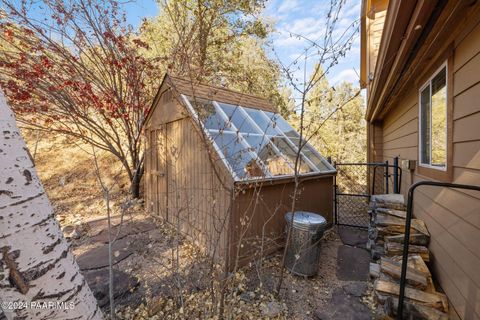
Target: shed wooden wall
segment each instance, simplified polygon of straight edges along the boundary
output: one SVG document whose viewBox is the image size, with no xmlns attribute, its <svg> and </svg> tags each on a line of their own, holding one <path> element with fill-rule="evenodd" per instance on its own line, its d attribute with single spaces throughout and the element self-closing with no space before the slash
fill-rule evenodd
<svg viewBox="0 0 480 320">
<path fill-rule="evenodd" d="M 285 220 L 284 215 L 291 210 L 294 187 L 294 183 L 291 179 L 282 182 L 266 183 L 260 187 L 245 189 L 237 195 L 234 201 L 234 208 L 231 225 L 231 239 L 232 247 L 230 260 L 232 265 L 238 257 L 239 265 L 261 253 L 262 243 L 264 248 L 264 255 L 284 245 Z M 329 223 L 333 223 L 333 175 L 304 179 L 300 184 L 299 191 L 297 195 L 296 210 L 315 212 L 325 217 Z"/>
<path fill-rule="evenodd" d="M 221 181 L 228 187 L 233 188 L 233 181 L 221 166 L 216 165 L 218 176 L 210 160 L 207 145 L 193 121 L 184 109 L 172 95 L 166 95 L 154 112 L 145 130 L 146 140 L 146 167 L 145 174 L 146 208 L 153 214 L 158 215 L 175 227 L 179 226 L 182 233 L 187 235 L 196 243 L 211 253 L 215 250 L 217 256 L 226 254 L 227 236 L 225 219 L 230 219 L 227 215 L 231 197 L 226 188 L 222 185 Z M 213 161 L 222 161 L 218 157 Z M 223 260 L 226 256 L 220 256 Z"/>
<path fill-rule="evenodd" d="M 454 310 L 454 319 L 457 315 L 462 319 L 480 319 L 480 194 L 472 192 L 464 192 L 445 189 L 421 188 L 416 191 L 416 198 L 414 212 L 417 217 L 424 219 L 432 236 L 430 246 L 433 256 L 433 267 L 436 276 L 449 298 Z M 480 24 L 476 22 L 455 41 L 453 60 L 453 182 L 480 185 Z M 418 160 L 418 87 L 412 86 L 399 104 L 394 106 L 384 119 L 383 126 L 383 160 L 392 160 L 396 155 L 403 159 Z M 404 194 L 413 181 L 430 180 L 430 177 L 420 175 L 417 169 L 410 174 L 405 169 L 402 184 L 402 190 Z"/>
</svg>

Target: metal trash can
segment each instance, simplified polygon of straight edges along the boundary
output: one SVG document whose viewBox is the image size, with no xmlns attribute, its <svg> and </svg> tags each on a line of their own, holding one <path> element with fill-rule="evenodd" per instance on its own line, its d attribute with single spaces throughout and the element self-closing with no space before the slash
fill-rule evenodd
<svg viewBox="0 0 480 320">
<path fill-rule="evenodd" d="M 296 211 L 294 216 L 292 232 L 289 247 L 288 245 L 285 263 L 286 267 L 293 273 L 302 276 L 312 276 L 316 274 L 318 269 L 318 264 L 320 256 L 320 240 L 322 237 L 327 224 L 326 219 L 322 216 L 314 213 L 302 211 Z M 287 233 L 292 219 L 292 213 L 290 212 L 285 214 Z"/>
</svg>

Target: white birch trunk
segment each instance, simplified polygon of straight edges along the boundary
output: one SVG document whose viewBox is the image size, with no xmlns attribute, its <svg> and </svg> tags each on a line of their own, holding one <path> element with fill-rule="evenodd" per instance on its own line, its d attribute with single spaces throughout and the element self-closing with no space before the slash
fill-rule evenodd
<svg viewBox="0 0 480 320">
<path fill-rule="evenodd" d="M 13 113 L 6 103 L 4 96 L 0 90 L 0 264 L 0 297 L 1 307 L 8 319 L 18 318 L 27 319 L 101 319 L 102 315 L 97 303 L 84 278 L 79 272 L 79 268 L 54 216 L 52 208 L 34 167 L 33 162 L 17 127 Z"/>
</svg>

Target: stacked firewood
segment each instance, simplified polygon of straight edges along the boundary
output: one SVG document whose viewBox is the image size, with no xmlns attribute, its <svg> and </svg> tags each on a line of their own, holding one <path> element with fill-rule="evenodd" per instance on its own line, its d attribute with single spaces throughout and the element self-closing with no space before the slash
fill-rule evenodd
<svg viewBox="0 0 480 320">
<path fill-rule="evenodd" d="M 379 310 L 385 314 L 385 318 L 395 317 L 398 304 L 405 225 L 406 214 L 403 195 L 396 194 L 376 195 L 371 197 L 370 214 L 369 239 L 366 247 L 371 251 L 373 261 L 370 266 L 370 276 L 375 279 L 374 286 L 374 293 L 380 306 Z M 417 219 L 412 219 L 411 223 L 409 245 L 409 253 L 403 315 L 404 319 L 432 319 L 441 320 L 448 319 L 448 302 L 445 295 L 436 291 L 427 263 L 431 260 L 428 246 L 430 235 L 423 220 Z"/>
</svg>

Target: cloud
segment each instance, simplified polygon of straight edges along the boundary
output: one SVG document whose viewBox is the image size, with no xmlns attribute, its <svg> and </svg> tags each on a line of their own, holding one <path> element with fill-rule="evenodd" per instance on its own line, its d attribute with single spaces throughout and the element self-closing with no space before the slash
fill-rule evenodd
<svg viewBox="0 0 480 320">
<path fill-rule="evenodd" d="M 360 15 L 361 6 L 361 2 L 360 1 L 356 1 L 352 3 L 349 3 L 347 2 L 342 13 L 342 17 L 346 17 L 350 18 L 359 19 Z"/>
<path fill-rule="evenodd" d="M 332 77 L 330 81 L 331 84 L 334 85 L 338 84 L 342 82 L 349 82 L 354 84 L 358 84 L 359 78 L 358 74 L 357 73 L 354 69 L 346 69 L 341 71 L 337 74 Z"/>
<path fill-rule="evenodd" d="M 297 10 L 299 6 L 298 0 L 284 0 L 279 7 L 278 10 L 279 13 L 286 13 Z"/>
<path fill-rule="evenodd" d="M 304 43 L 304 39 L 299 39 L 293 35 L 291 36 L 287 33 L 283 33 L 274 41 L 274 45 L 278 47 L 286 47 L 297 48 L 298 50 L 298 46 L 300 46 Z"/>
</svg>

